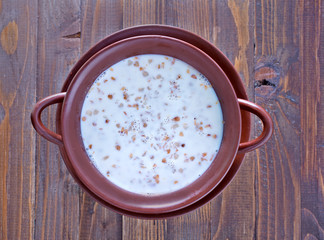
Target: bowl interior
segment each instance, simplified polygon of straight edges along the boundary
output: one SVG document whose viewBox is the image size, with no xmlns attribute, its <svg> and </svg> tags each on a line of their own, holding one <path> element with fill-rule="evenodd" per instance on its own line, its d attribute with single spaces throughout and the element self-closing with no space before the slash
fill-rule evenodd
<svg viewBox="0 0 324 240">
<path fill-rule="evenodd" d="M 61 119 L 62 123 L 62 132 L 64 144 L 67 154 L 76 173 L 82 182 L 92 191 L 97 195 L 106 201 L 120 208 L 130 211 L 142 213 L 162 213 L 174 211 L 190 205 L 202 198 L 218 185 L 229 169 L 236 154 L 240 139 L 241 129 L 241 118 L 236 96 L 233 89 L 226 76 L 217 64 L 207 55 L 194 46 L 180 40 L 169 37 L 161 36 L 138 36 L 123 40 L 108 46 L 97 53 L 92 57 L 83 65 L 75 76 L 69 88 L 66 99 L 64 100 Z M 108 181 L 92 164 L 84 148 L 80 132 L 80 119 L 81 111 L 84 99 L 89 89 L 98 76 L 109 67 L 123 59 L 140 54 L 162 54 L 177 58 L 189 64 L 205 75 L 212 85 L 219 99 L 223 112 L 223 116 L 225 123 L 222 143 L 219 152 L 209 168 L 198 180 L 186 187 L 177 191 L 166 194 L 155 196 L 148 196 L 131 193 L 120 188 Z"/>
</svg>

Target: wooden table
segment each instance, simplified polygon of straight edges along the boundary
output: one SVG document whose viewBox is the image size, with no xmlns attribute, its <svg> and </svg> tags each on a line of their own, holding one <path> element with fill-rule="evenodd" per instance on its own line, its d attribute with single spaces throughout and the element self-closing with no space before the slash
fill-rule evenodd
<svg viewBox="0 0 324 240">
<path fill-rule="evenodd" d="M 75 0 L 71 1 L 57 0 L 16 0 L 0 1 L 0 27 L 1 37 L 0 60 L 0 215 L 0 239 L 211 239 L 324 239 L 324 166 L 323 162 L 324 150 L 324 12 L 324 1 L 312 0 L 281 1 L 277 0 L 227 0 L 210 1 L 176 0 L 106 0 Z M 165 220 L 140 220 L 119 215 L 101 206 L 78 186 L 68 172 L 60 155 L 58 147 L 37 135 L 30 122 L 30 113 L 36 101 L 51 94 L 59 92 L 69 71 L 82 54 L 98 41 L 115 31 L 135 25 L 154 23 L 172 25 L 192 31 L 213 43 L 228 57 L 240 74 L 250 99 L 267 109 L 273 118 L 275 130 L 271 140 L 263 147 L 246 155 L 241 168 L 233 181 L 222 194 L 206 205 L 185 215 Z M 55 126 L 55 107 L 51 107 L 44 114 L 43 120 L 47 126 Z M 262 126 L 258 119 L 252 118 L 252 138 L 260 133 Z"/>
</svg>

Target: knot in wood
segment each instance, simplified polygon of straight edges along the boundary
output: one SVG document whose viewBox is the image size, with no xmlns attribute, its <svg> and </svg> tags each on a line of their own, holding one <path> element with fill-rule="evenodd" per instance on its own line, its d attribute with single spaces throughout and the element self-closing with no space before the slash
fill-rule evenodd
<svg viewBox="0 0 324 240">
<path fill-rule="evenodd" d="M 273 94 L 275 94 L 279 84 L 280 76 L 280 70 L 278 67 L 268 63 L 264 64 L 262 64 L 255 70 L 255 74 L 254 79 L 255 79 L 254 83 L 255 93 L 257 97 L 268 98 L 272 97 Z"/>
<path fill-rule="evenodd" d="M 0 126 L 2 122 L 5 117 L 6 112 L 5 111 L 5 110 L 1 103 L 0 104 Z"/>
</svg>

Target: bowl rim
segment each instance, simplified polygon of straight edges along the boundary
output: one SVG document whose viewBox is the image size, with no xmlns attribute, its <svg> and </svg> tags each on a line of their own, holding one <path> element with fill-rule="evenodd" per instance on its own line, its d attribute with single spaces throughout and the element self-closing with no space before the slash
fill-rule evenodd
<svg viewBox="0 0 324 240">
<path fill-rule="evenodd" d="M 205 179 L 202 185 L 203 180 L 198 180 L 183 189 L 167 194 L 156 196 L 148 196 L 131 193 L 121 189 L 111 183 L 91 164 L 84 150 L 80 151 L 74 150 L 79 146 L 81 141 L 83 148 L 83 142 L 77 130 L 75 121 L 65 121 L 65 119 L 80 119 L 80 111 L 75 106 L 84 104 L 78 103 L 82 94 L 85 96 L 87 92 L 86 88 L 89 87 L 99 74 L 118 61 L 115 58 L 114 63 L 107 64 L 107 57 L 111 58 L 111 53 L 115 54 L 125 50 L 131 44 L 143 44 L 142 41 L 150 41 L 154 46 L 153 42 L 175 43 L 179 44 L 185 49 L 192 51 L 193 55 L 202 57 L 216 69 L 214 73 L 222 77 L 226 84 L 228 90 L 233 99 L 237 99 L 235 92 L 227 77 L 220 67 L 208 55 L 192 45 L 181 40 L 170 37 L 155 35 L 142 35 L 124 39 L 108 46 L 93 55 L 79 70 L 73 79 L 68 89 L 62 108 L 61 123 L 61 127 L 64 145 L 72 166 L 82 183 L 86 185 L 88 189 L 104 200 L 119 208 L 134 212 L 143 213 L 163 213 L 178 210 L 188 206 L 203 198 L 218 185 L 229 170 L 234 160 L 240 140 L 241 132 L 241 116 L 237 100 L 235 105 L 231 111 L 235 112 L 237 116 L 235 124 L 231 127 L 236 126 L 236 141 L 232 141 L 230 155 L 227 151 L 228 159 L 227 164 L 222 169 L 221 173 L 216 177 L 210 168 L 215 170 L 212 166 L 198 179 Z M 90 75 L 92 80 L 88 85 L 82 84 Z M 144 53 L 132 51 L 129 56 L 140 55 Z M 128 57 L 124 55 L 120 57 L 119 61 Z M 205 75 L 203 70 L 196 68 Z M 170 204 L 170 199 L 174 200 Z"/>
</svg>

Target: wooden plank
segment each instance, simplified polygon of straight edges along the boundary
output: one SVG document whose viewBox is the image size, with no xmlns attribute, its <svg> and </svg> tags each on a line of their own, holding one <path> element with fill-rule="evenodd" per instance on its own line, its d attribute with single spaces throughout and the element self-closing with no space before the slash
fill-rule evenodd
<svg viewBox="0 0 324 240">
<path fill-rule="evenodd" d="M 99 41 L 111 34 L 123 28 L 123 0 L 110 0 L 106 1 L 102 0 L 88 0 L 86 1 L 81 1 L 81 10 L 82 8 L 81 16 L 82 26 L 81 47 L 81 53 L 84 53 L 91 47 Z"/>
<path fill-rule="evenodd" d="M 129 0 L 124 0 L 123 9 L 123 28 L 139 25 L 148 24 L 165 24 L 166 18 L 165 4 L 166 0 L 137 0 L 133 1 Z"/>
<path fill-rule="evenodd" d="M 199 35 L 209 40 L 213 34 L 210 35 L 214 30 L 209 18 L 211 13 L 210 10 L 210 2 L 205 0 L 201 1 L 168 1 L 166 5 L 166 18 L 165 20 L 166 24 L 183 28 Z M 173 218 L 167 220 L 167 239 L 211 239 L 211 223 L 210 218 L 211 213 L 210 204 L 206 204 L 198 209 L 185 215 Z"/>
<path fill-rule="evenodd" d="M 300 71 L 301 86 L 300 95 L 301 99 L 300 104 L 300 122 L 302 135 L 300 143 L 301 169 L 301 235 L 302 239 L 324 239 L 324 183 L 323 179 L 324 167 L 323 161 L 324 151 L 324 115 L 323 111 L 324 107 L 324 102 L 321 95 L 324 93 L 323 74 L 324 58 L 323 54 L 324 30 L 323 23 L 324 18 L 323 11 L 324 3 L 320 1 L 309 1 L 300 1 L 302 12 L 300 19 L 300 29 L 299 44 L 301 64 Z"/>
<path fill-rule="evenodd" d="M 198 209 L 181 216 L 169 219 L 167 222 L 167 239 L 184 239 L 182 240 L 191 239 L 211 239 L 211 208 L 209 203 Z"/>
<path fill-rule="evenodd" d="M 35 139 L 35 134 L 30 125 L 30 113 L 35 102 L 36 89 L 35 84 L 37 64 L 36 46 L 37 26 L 37 1 L 33 0 L 29 1 L 30 5 L 21 4 L 21 1 L 15 0 L 11 1 L 0 1 L 0 60 L 1 64 L 0 73 L 0 239 L 33 239 L 34 234 L 33 231 L 35 216 L 34 207 L 34 197 L 35 189 L 34 185 L 35 173 L 34 147 Z"/>
<path fill-rule="evenodd" d="M 138 0 L 134 1 L 130 0 L 125 0 L 123 7 L 123 27 L 125 28 L 137 25 L 148 24 L 160 24 L 164 23 L 165 19 L 165 1 Z M 167 239 L 166 237 L 167 221 L 163 220 L 145 220 L 130 218 L 132 217 L 123 216 L 123 239 L 127 240 L 130 239 Z"/>
<path fill-rule="evenodd" d="M 257 150 L 256 205 L 257 214 L 256 219 L 256 239 L 301 239 L 301 206 L 300 197 L 301 193 L 300 184 L 301 150 L 302 143 L 301 138 L 303 134 L 301 130 L 301 116 L 305 110 L 300 108 L 300 104 L 307 99 L 301 95 L 302 80 L 300 75 L 301 63 L 299 59 L 303 58 L 300 48 L 304 47 L 299 38 L 303 35 L 300 31 L 300 20 L 303 14 L 299 1 L 272 1 L 258 0 L 255 4 L 255 36 L 256 42 L 255 53 L 256 57 L 255 70 L 255 88 L 256 102 L 268 110 L 273 118 L 275 131 L 271 140 L 263 147 Z M 262 126 L 259 122 L 256 127 L 259 134 Z"/>
<path fill-rule="evenodd" d="M 122 8 L 123 4 L 122 1 L 116 1 L 112 0 L 108 1 L 98 0 L 91 0 L 87 1 L 81 1 L 81 19 L 82 23 L 81 38 L 81 53 L 83 54 L 96 43 L 110 34 L 121 29 L 122 27 Z M 79 234 L 80 239 L 122 239 L 122 218 L 120 214 L 115 213 L 99 204 L 91 197 L 86 193 L 82 191 L 80 197 L 80 211 Z"/>
<path fill-rule="evenodd" d="M 126 1 L 124 5 L 124 27 L 129 27 L 134 25 L 147 24 L 167 24 L 182 27 L 195 32 L 199 34 L 202 33 L 209 38 L 209 30 L 205 27 L 209 24 L 208 13 L 208 1 L 201 1 L 200 3 L 181 1 L 167 1 L 167 5 L 165 1 Z M 166 220 L 168 221 L 158 220 L 159 221 L 136 220 L 127 217 L 123 217 L 123 239 L 152 239 L 152 235 L 159 239 L 206 239 L 210 238 L 209 207 L 209 205 L 206 206 L 192 213 L 179 217 Z"/>
<path fill-rule="evenodd" d="M 35 239 L 78 239 L 79 213 L 79 188 L 67 170 L 65 165 L 60 155 L 58 146 L 49 142 L 41 137 L 37 137 L 36 176 L 36 206 Z M 60 91 L 64 81 L 70 70 L 79 57 L 80 47 L 80 39 L 77 33 L 80 32 L 80 5 L 79 1 L 54 1 L 47 0 L 39 2 L 38 21 L 38 66 L 37 97 L 40 99 Z M 43 121 L 49 128 L 54 130 L 56 124 L 55 111 L 56 107 L 50 107 L 44 111 Z"/>
<path fill-rule="evenodd" d="M 253 101 L 254 96 L 253 89 L 253 61 L 254 57 L 253 46 L 253 36 L 254 6 L 253 1 L 245 1 L 230 0 L 228 1 L 217 1 L 212 3 L 213 14 L 210 14 L 213 18 L 214 37 L 213 42 L 229 59 L 239 73 L 244 84 L 250 101 Z M 255 228 L 255 169 L 255 152 L 246 153 L 241 167 L 233 180 L 220 196 L 213 201 L 211 210 L 212 234 L 213 239 L 253 239 Z M 251 138 L 255 138 L 253 128 L 254 118 L 251 118 L 252 129 L 251 132 Z"/>
<path fill-rule="evenodd" d="M 143 220 L 134 218 L 124 217 L 123 218 L 123 239 L 127 240 L 148 239 L 162 240 L 165 239 L 172 239 L 166 237 L 165 234 L 167 231 L 167 227 L 166 220 Z"/>
<path fill-rule="evenodd" d="M 166 10 L 165 23 L 168 25 L 176 26 L 190 31 L 199 35 L 207 40 L 211 40 L 215 35 L 217 30 L 218 29 L 214 28 L 213 22 L 212 1 L 205 0 L 195 1 L 189 1 L 181 0 L 179 1 L 176 0 L 168 1 L 165 5 Z"/>
</svg>

